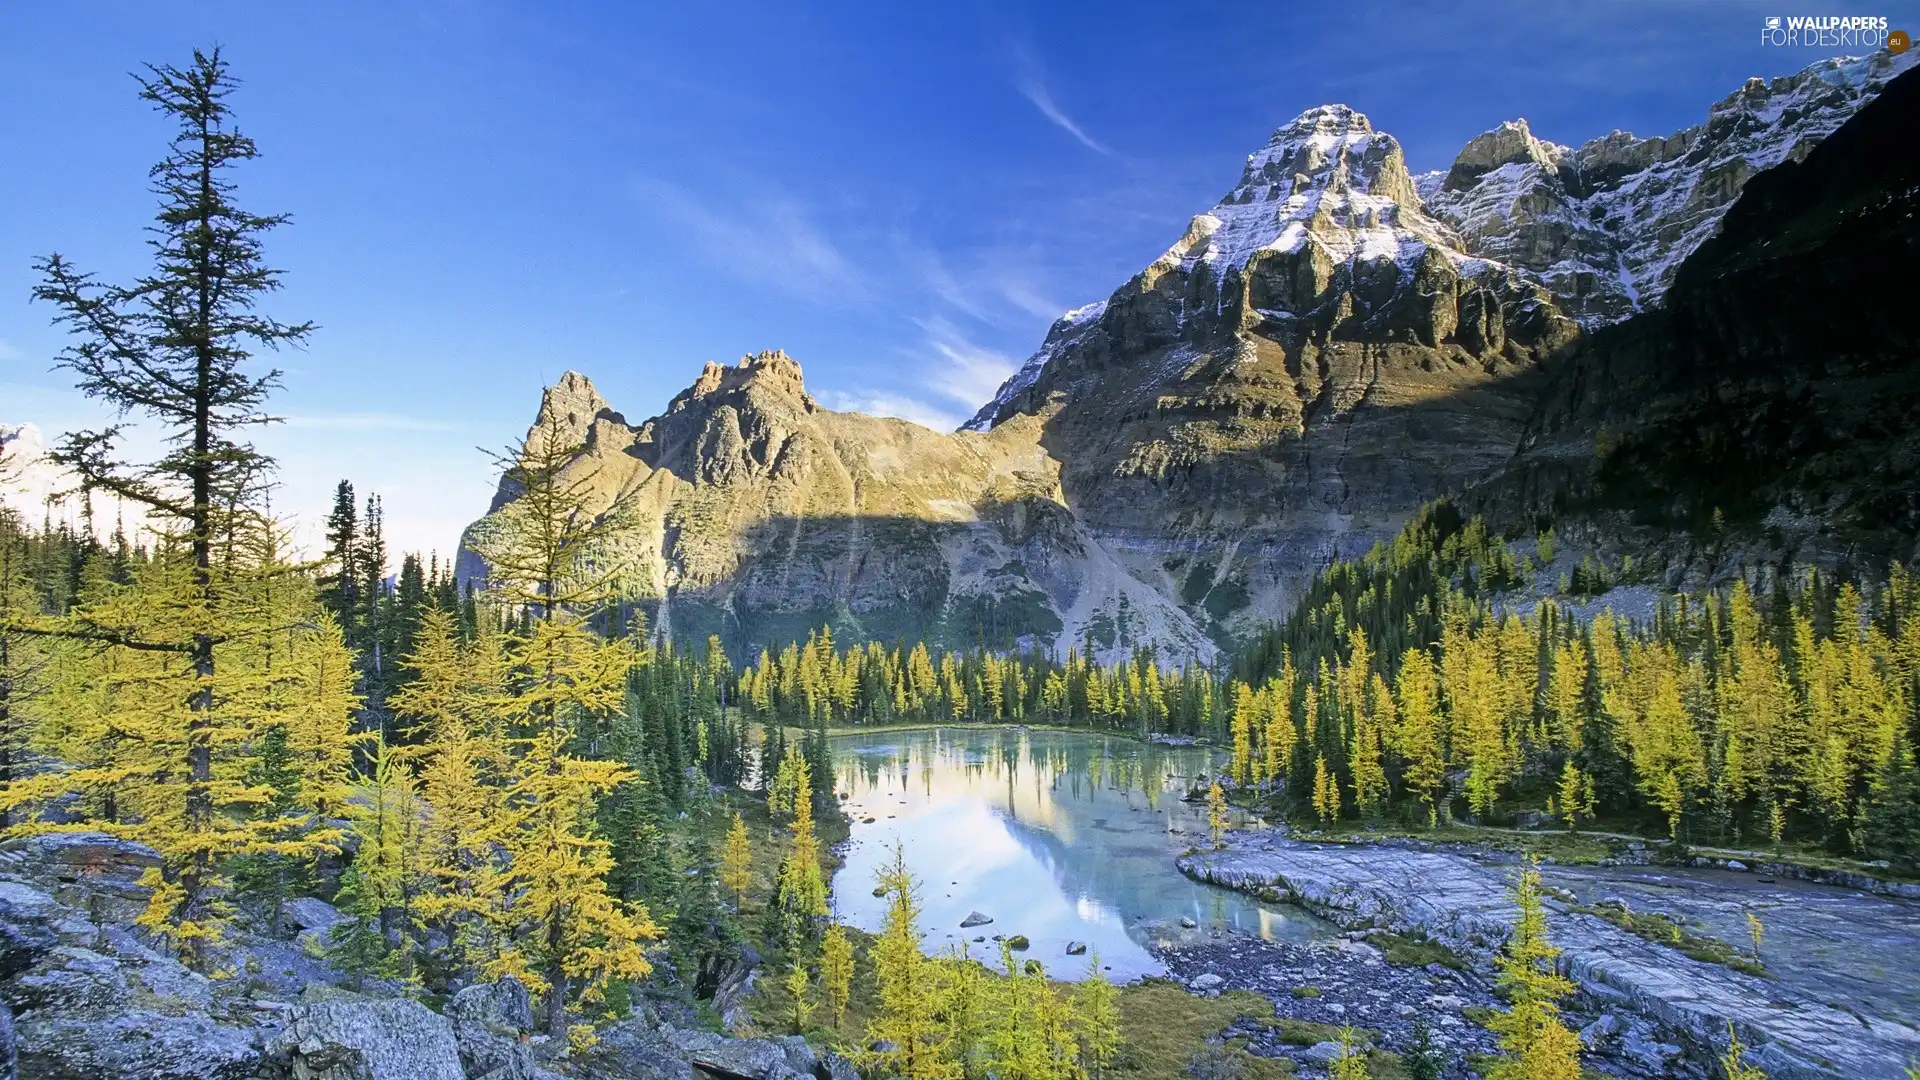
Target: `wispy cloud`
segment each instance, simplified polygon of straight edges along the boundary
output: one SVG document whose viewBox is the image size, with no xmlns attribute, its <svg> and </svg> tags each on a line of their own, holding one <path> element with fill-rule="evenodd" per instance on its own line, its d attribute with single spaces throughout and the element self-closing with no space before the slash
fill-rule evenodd
<svg viewBox="0 0 1920 1080">
<path fill-rule="evenodd" d="M 25 360 L 25 352 L 5 339 L 0 339 L 0 361 L 12 362 Z"/>
<path fill-rule="evenodd" d="M 927 334 L 926 351 L 931 353 L 926 376 L 930 388 L 972 410 L 987 402 L 1018 367 L 1012 359 L 1001 353 L 975 344 L 944 318 L 935 317 L 917 322 Z"/>
<path fill-rule="evenodd" d="M 947 305 L 975 319 L 986 320 L 990 315 L 976 298 L 973 290 L 962 284 L 940 253 L 932 247 L 922 245 L 903 233 L 895 233 L 894 246 L 897 257 L 917 276 L 924 287 Z"/>
<path fill-rule="evenodd" d="M 289 428 L 315 430 L 422 431 L 455 431 L 463 429 L 468 425 L 382 412 L 363 412 L 357 413 L 318 415 L 291 415 L 283 418 L 284 425 Z"/>
<path fill-rule="evenodd" d="M 1111 155 L 1113 151 L 1090 135 L 1055 102 L 1045 82 L 1039 65 L 1029 52 L 1021 48 L 1015 52 L 1016 71 L 1014 81 L 1015 88 L 1029 100 L 1044 117 L 1088 148 L 1103 155 Z"/>
<path fill-rule="evenodd" d="M 813 299 L 858 301 L 871 291 L 864 271 L 819 226 L 801 202 L 780 191 L 763 191 L 731 200 L 723 208 L 677 184 L 654 177 L 635 177 L 630 186 L 635 198 L 681 230 L 696 244 L 699 257 L 741 276 L 768 283 Z"/>
<path fill-rule="evenodd" d="M 1045 255 L 1031 243 L 993 243 L 961 251 L 956 260 L 900 231 L 893 236 L 895 255 L 923 289 L 952 310 L 986 325 L 1004 327 L 1012 323 L 1026 325 L 1028 318 L 1009 319 L 1008 315 L 1053 319 L 1066 309 L 1038 281 L 1036 271 Z"/>
<path fill-rule="evenodd" d="M 1009 304 L 1026 314 L 1051 320 L 1056 318 L 1066 310 L 1066 306 L 1057 301 L 1052 295 L 1041 291 L 1033 282 L 1016 276 L 1009 276 L 1000 280 L 998 289 L 1000 296 Z"/>
<path fill-rule="evenodd" d="M 878 391 L 858 391 L 853 393 L 830 392 L 824 396 L 830 408 L 842 411 L 855 411 L 877 416 L 893 417 L 909 421 L 937 431 L 947 432 L 956 429 L 967 417 L 908 396 Z"/>
<path fill-rule="evenodd" d="M 945 318 L 936 316 L 914 321 L 926 335 L 920 347 L 901 350 L 912 363 L 915 381 L 942 400 L 937 403 L 889 390 L 859 389 L 849 392 L 828 392 L 822 396 L 831 408 L 902 418 L 942 432 L 956 429 L 995 394 L 1017 367 L 1006 355 L 974 343 Z"/>
</svg>

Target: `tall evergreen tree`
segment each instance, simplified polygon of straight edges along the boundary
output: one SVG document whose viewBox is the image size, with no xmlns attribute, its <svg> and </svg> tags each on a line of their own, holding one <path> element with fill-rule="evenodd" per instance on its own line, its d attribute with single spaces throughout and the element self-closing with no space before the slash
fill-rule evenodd
<svg viewBox="0 0 1920 1080">
<path fill-rule="evenodd" d="M 250 846 L 250 834 L 221 827 L 221 807 L 245 800 L 244 788 L 215 776 L 217 746 L 228 731 L 245 725 L 233 712 L 238 699 L 223 692 L 218 661 L 223 643 L 236 640 L 237 590 L 218 554 L 262 493 L 272 462 L 244 439 L 245 431 L 271 421 L 264 407 L 280 372 L 249 370 L 253 350 L 300 343 L 313 329 L 310 323 L 285 324 L 260 312 L 261 305 L 281 284 L 280 273 L 264 261 L 264 237 L 288 218 L 249 212 L 236 202 L 233 167 L 257 157 L 256 145 L 233 125 L 229 99 L 237 85 L 218 50 L 197 52 L 185 67 L 148 66 L 139 95 L 176 126 L 169 152 L 150 172 L 160 204 L 149 242 L 155 266 L 128 286 L 105 284 L 56 253 L 38 262 L 34 299 L 50 303 L 77 340 L 59 354 L 59 364 L 76 374 L 80 390 L 122 413 L 140 412 L 165 433 L 169 449 L 158 460 L 141 466 L 119 460 L 120 425 L 72 433 L 49 457 L 75 472 L 87 490 L 104 490 L 139 505 L 184 555 L 182 568 L 136 622 L 109 623 L 84 615 L 63 630 L 68 637 L 155 657 L 187 703 L 180 749 L 177 825 L 164 840 L 164 887 L 156 891 L 151 923 L 176 928 L 175 938 L 191 955 L 206 934 L 221 860 Z"/>
<path fill-rule="evenodd" d="M 597 1003 L 613 980 L 637 978 L 651 970 L 641 943 L 660 934 L 645 908 L 629 904 L 608 891 L 607 876 L 614 866 L 609 843 L 594 826 L 600 798 L 635 776 L 623 764 L 582 755 L 582 727 L 601 724 L 622 705 L 634 654 L 628 642 L 602 640 L 591 627 L 618 593 L 621 566 L 611 542 L 625 525 L 615 514 L 595 514 L 584 480 L 565 476 L 566 466 L 580 450 L 549 410 L 525 439 L 500 457 L 507 480 L 522 495 L 474 529 L 474 547 L 489 565 L 488 585 L 501 607 L 522 610 L 530 621 L 511 649 L 514 671 L 513 724 L 521 749 L 508 792 L 508 822 L 503 831 L 510 867 L 506 891 L 513 896 L 516 920 L 530 928 L 503 957 L 496 971 L 520 974 L 542 990 L 549 1033 L 562 1034 L 576 978 L 584 1001 Z"/>
<path fill-rule="evenodd" d="M 351 632 L 358 609 L 359 581 L 359 522 L 354 490 L 350 481 L 343 479 L 337 483 L 334 503 L 325 525 L 325 548 L 322 555 L 322 574 L 320 581 L 323 601 L 343 628 Z"/>
</svg>

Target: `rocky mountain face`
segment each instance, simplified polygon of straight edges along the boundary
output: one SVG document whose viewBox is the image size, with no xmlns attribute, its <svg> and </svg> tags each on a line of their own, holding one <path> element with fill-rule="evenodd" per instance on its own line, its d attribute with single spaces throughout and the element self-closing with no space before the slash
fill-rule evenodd
<svg viewBox="0 0 1920 1080">
<path fill-rule="evenodd" d="M 1444 225 L 1425 214 L 1397 142 L 1351 108 L 1330 105 L 1303 113 L 1249 159 L 1239 183 L 1163 255 L 1106 300 L 1056 324 L 1039 356 L 972 422 L 989 431 L 1039 420 L 1043 446 L 1059 462 L 1064 503 L 1139 579 L 1180 600 L 1219 638 L 1279 614 L 1311 570 L 1338 554 L 1353 554 L 1397 530 L 1409 510 L 1507 459 L 1528 413 L 1533 374 L 1579 333 L 1544 289 L 1511 267 L 1460 253 Z"/>
<path fill-rule="evenodd" d="M 584 376 L 569 372 L 543 397 L 542 417 L 554 414 L 583 449 L 568 474 L 587 477 L 602 510 L 618 501 L 632 524 L 626 549 L 629 595 L 647 611 L 657 631 L 698 639 L 714 633 L 738 649 L 781 643 L 828 623 L 844 638 L 920 638 L 954 643 L 1081 640 L 1091 635 L 1106 648 L 1149 639 L 1173 651 L 1212 653 L 1208 637 L 1176 603 L 1120 570 L 1116 558 L 1065 505 L 1057 461 L 1041 445 L 1041 424 L 1031 417 L 987 433 L 941 434 L 908 422 L 824 409 L 804 390 L 800 365 L 780 351 L 749 356 L 732 368 L 712 364 L 658 416 L 633 426 L 608 407 Z M 459 569 L 465 577 L 485 575 L 478 558 L 466 550 Z M 495 510 L 514 495 L 504 488 L 495 498 Z"/>
<path fill-rule="evenodd" d="M 1679 269 L 1662 308 L 1588 337 L 1554 374 L 1514 462 L 1475 488 L 1479 502 L 1508 516 L 1590 514 L 1608 520 L 1614 533 L 1715 535 L 1724 527 L 1749 527 L 1763 534 L 1769 557 L 1821 561 L 1850 557 L 1920 558 L 1920 442 L 1912 419 L 1920 413 L 1920 338 L 1911 315 L 1911 269 L 1920 262 L 1920 166 L 1914 155 L 1894 152 L 1920 123 L 1920 74 L 1898 77 L 1840 129 L 1802 157 L 1755 177 L 1712 236 Z"/>
<path fill-rule="evenodd" d="M 730 368 L 711 365 L 657 417 L 631 426 L 573 373 L 548 392 L 542 410 L 559 410 L 584 447 L 572 468 L 633 513 L 630 594 L 676 636 L 718 634 L 735 649 L 780 643 L 828 622 L 843 636 L 1066 646 L 1085 643 L 1106 654 L 1146 644 L 1197 658 L 1281 615 L 1316 568 L 1391 537 L 1420 504 L 1511 469 L 1516 449 L 1596 392 L 1595 376 L 1564 374 L 1572 356 L 1592 371 L 1590 332 L 1677 292 L 1676 267 L 1711 235 L 1754 173 L 1807 155 L 1913 61 L 1830 61 L 1770 84 L 1754 81 L 1713 109 L 1706 124 L 1662 139 L 1611 135 L 1574 150 L 1537 140 L 1521 121 L 1476 137 L 1445 174 L 1411 176 L 1398 143 L 1345 105 L 1305 111 L 1249 158 L 1238 183 L 1156 260 L 1105 299 L 1062 316 L 1033 357 L 961 431 L 944 435 L 902 421 L 824 410 L 805 390 L 797 363 L 780 353 L 757 354 Z M 1658 334 L 1643 317 L 1605 335 Z M 469 553 L 462 573 L 485 573 Z"/>
<path fill-rule="evenodd" d="M 1677 269 L 1715 230 L 1750 178 L 1781 163 L 1801 160 L 1899 74 L 1913 67 L 1919 54 L 1881 52 L 1863 59 L 1831 59 L 1771 82 L 1755 78 L 1710 108 L 1705 122 L 1670 135 L 1641 138 L 1618 130 L 1574 149 L 1537 139 L 1522 118 L 1472 139 L 1449 168 L 1416 178 L 1427 210 L 1454 230 L 1464 251 L 1525 270 L 1552 291 L 1564 310 L 1591 329 L 1657 306 L 1673 283 Z"/>
</svg>

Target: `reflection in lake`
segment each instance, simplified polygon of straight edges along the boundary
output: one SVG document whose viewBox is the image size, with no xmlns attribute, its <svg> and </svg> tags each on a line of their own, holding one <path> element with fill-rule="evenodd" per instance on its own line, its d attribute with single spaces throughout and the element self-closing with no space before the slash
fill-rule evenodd
<svg viewBox="0 0 1920 1080">
<path fill-rule="evenodd" d="M 1302 941 L 1330 934 L 1331 927 L 1300 910 L 1190 881 L 1173 866 L 1175 854 L 1208 841 L 1206 805 L 1182 799 L 1223 757 L 1206 748 L 1157 746 L 1105 735 L 995 727 L 938 729 L 835 737 L 836 787 L 853 822 L 848 854 L 833 884 L 839 917 L 851 925 L 874 932 L 881 928 L 886 900 L 872 896 L 876 872 L 898 839 L 922 887 L 924 946 L 933 953 L 980 934 L 989 940 L 970 946 L 976 957 L 998 960 L 993 934 L 1026 935 L 1033 946 L 1024 956 L 1042 960 L 1055 977 L 1078 978 L 1086 959 L 1065 955 L 1068 942 L 1085 942 L 1118 981 L 1165 972 L 1143 945 L 1151 940 L 1232 928 L 1274 939 Z M 958 924 L 975 909 L 994 918 L 993 924 L 963 931 Z M 1198 930 L 1181 930 L 1182 917 L 1196 921 Z"/>
</svg>

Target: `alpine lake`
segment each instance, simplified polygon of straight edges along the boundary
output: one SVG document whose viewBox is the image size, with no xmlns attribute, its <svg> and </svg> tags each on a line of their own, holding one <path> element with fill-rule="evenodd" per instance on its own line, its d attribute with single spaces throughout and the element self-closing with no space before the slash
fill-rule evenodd
<svg viewBox="0 0 1920 1080">
<path fill-rule="evenodd" d="M 1208 747 L 1164 745 L 1106 734 L 997 727 L 904 730 L 835 736 L 836 789 L 853 824 L 834 887 L 838 918 L 860 930 L 880 931 L 889 900 L 874 894 L 877 873 L 899 844 L 920 886 L 922 945 L 929 954 L 964 946 L 975 958 L 1000 966 L 999 936 L 1024 936 L 1031 944 L 1015 958 L 1040 960 L 1053 978 L 1080 979 L 1094 958 L 1115 982 L 1167 973 L 1148 946 L 1232 931 L 1299 943 L 1332 936 L 1336 928 L 1298 908 L 1192 881 L 1174 866 L 1176 855 L 1210 842 L 1205 787 L 1226 757 Z M 965 929 L 960 925 L 977 911 L 992 922 Z M 1251 823 L 1236 809 L 1233 824 Z"/>
</svg>

